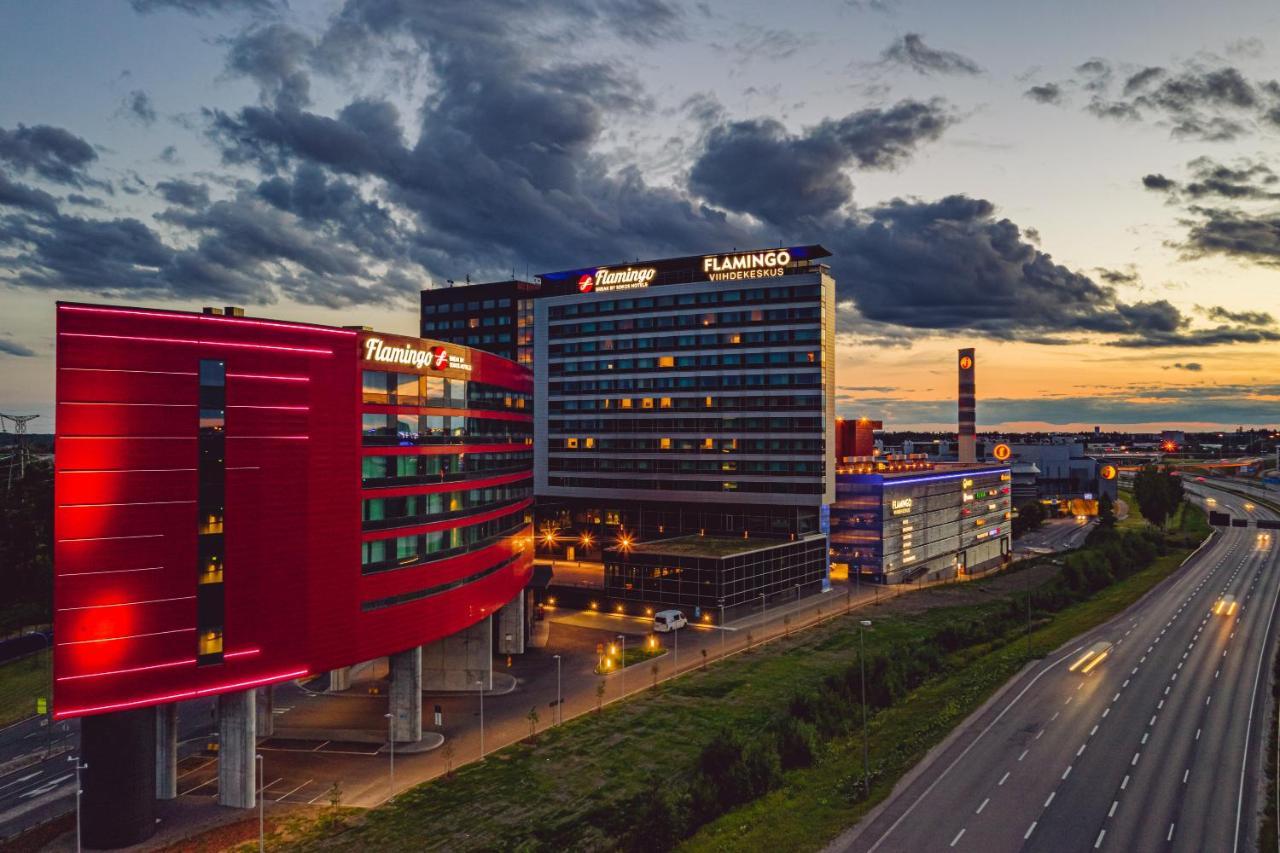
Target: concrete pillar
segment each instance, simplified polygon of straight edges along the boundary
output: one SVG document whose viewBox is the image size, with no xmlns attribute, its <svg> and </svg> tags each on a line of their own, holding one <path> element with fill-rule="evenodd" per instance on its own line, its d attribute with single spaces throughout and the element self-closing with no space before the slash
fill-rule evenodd
<svg viewBox="0 0 1280 853">
<path fill-rule="evenodd" d="M 397 742 L 416 742 L 422 739 L 422 688 L 423 684 L 422 669 L 423 650 L 421 646 L 389 656 L 391 686 L 390 690 L 391 736 Z"/>
<path fill-rule="evenodd" d="M 81 802 L 81 828 L 84 847 L 94 849 L 113 849 L 138 844 L 152 836 L 156 830 L 155 751 L 155 708 L 147 707 L 82 717 L 80 724 L 80 752 L 82 797 Z M 74 774 L 74 764 L 67 762 L 65 773 Z"/>
<path fill-rule="evenodd" d="M 257 721 L 256 719 L 257 734 L 259 738 L 271 737 L 274 733 L 274 714 L 273 685 L 257 688 L 256 711 Z"/>
<path fill-rule="evenodd" d="M 431 644 L 422 647 L 422 669 L 424 690 L 468 691 L 477 689 L 476 681 L 482 681 L 484 690 L 492 689 L 492 617 L 488 617 L 469 628 Z"/>
<path fill-rule="evenodd" d="M 351 682 L 351 667 L 343 667 L 329 671 L 329 692 L 335 692 L 349 689 Z"/>
<path fill-rule="evenodd" d="M 253 808 L 256 804 L 256 710 L 256 691 L 252 689 L 218 696 L 219 738 L 219 762 L 218 777 L 220 805 L 241 808 Z"/>
<path fill-rule="evenodd" d="M 498 628 L 498 653 L 502 655 L 521 654 L 525 653 L 525 597 L 523 589 L 519 594 L 497 612 Z"/>
<path fill-rule="evenodd" d="M 156 707 L 155 732 L 156 753 L 155 772 L 156 798 L 165 800 L 175 799 L 177 795 L 178 725 L 178 703 L 170 703 Z"/>
</svg>

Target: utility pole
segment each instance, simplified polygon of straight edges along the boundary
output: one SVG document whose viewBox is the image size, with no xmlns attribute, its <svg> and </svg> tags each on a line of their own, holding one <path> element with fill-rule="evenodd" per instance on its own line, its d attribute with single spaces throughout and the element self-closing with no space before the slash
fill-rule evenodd
<svg viewBox="0 0 1280 853">
<path fill-rule="evenodd" d="M 13 434 L 15 435 L 14 449 L 9 464 L 6 490 L 12 489 L 14 466 L 18 467 L 18 479 L 21 480 L 25 475 L 25 466 L 30 462 L 27 441 L 27 424 L 39 415 L 11 415 L 0 412 L 0 434 L 6 434 L 5 421 L 11 421 L 14 426 Z"/>
</svg>

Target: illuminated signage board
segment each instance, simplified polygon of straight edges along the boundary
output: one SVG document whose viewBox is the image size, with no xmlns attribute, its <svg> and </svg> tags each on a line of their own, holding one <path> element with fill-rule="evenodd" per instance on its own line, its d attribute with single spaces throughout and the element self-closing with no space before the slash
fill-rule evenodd
<svg viewBox="0 0 1280 853">
<path fill-rule="evenodd" d="M 705 256 L 702 263 L 702 270 L 710 281 L 760 278 L 782 276 L 785 268 L 792 260 L 790 251 L 783 249 L 767 251 Z"/>
<path fill-rule="evenodd" d="M 965 355 L 960 358 L 959 365 L 962 370 L 967 370 L 973 367 L 973 359 L 970 355 Z"/>
<path fill-rule="evenodd" d="M 970 478 L 964 478 L 962 481 L 962 489 L 970 489 L 973 485 L 973 480 Z"/>
<path fill-rule="evenodd" d="M 1002 443 L 995 445 L 992 451 L 993 456 L 1000 461 L 1005 461 L 1009 459 L 1012 453 L 1010 446 L 1007 444 Z"/>
<path fill-rule="evenodd" d="M 903 515 L 909 513 L 912 507 L 913 502 L 912 498 L 908 497 L 907 498 L 895 499 L 891 502 L 891 510 L 894 515 Z"/>
<path fill-rule="evenodd" d="M 1118 472 L 1116 466 L 1108 464 L 1102 466 L 1100 469 L 1100 475 L 1103 480 L 1111 480 L 1116 478 Z"/>
<path fill-rule="evenodd" d="M 419 369 L 429 368 L 435 370 L 453 369 L 457 370 L 470 371 L 472 367 L 463 354 L 448 352 L 445 347 L 438 345 L 426 348 L 418 348 L 408 344 L 400 345 L 388 345 L 379 338 L 371 337 L 364 341 L 365 360 L 378 363 L 410 366 Z"/>
<path fill-rule="evenodd" d="M 652 267 L 628 267 L 621 269 L 613 269 L 601 267 L 593 273 L 585 273 L 578 278 L 578 290 L 583 293 L 608 291 L 648 287 L 658 271 Z"/>
</svg>

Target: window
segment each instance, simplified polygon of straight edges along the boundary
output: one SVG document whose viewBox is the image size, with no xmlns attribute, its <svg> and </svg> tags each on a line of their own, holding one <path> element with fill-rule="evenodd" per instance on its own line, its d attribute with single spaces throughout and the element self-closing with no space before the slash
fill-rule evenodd
<svg viewBox="0 0 1280 853">
<path fill-rule="evenodd" d="M 221 657 L 223 649 L 223 636 L 221 628 L 214 630 L 204 630 L 200 632 L 198 654 L 202 658 L 209 656 L 216 656 Z"/>
<path fill-rule="evenodd" d="M 565 438 L 565 444 L 567 448 L 572 449 L 576 449 L 578 446 L 578 439 L 575 437 Z"/>
<path fill-rule="evenodd" d="M 674 356 L 662 356 L 658 358 L 658 367 L 669 368 L 675 366 L 675 360 Z"/>
<path fill-rule="evenodd" d="M 660 401 L 660 408 L 664 409 L 668 409 L 672 408 L 672 398 L 668 397 L 663 397 Z"/>
<path fill-rule="evenodd" d="M 642 409 L 650 409 L 654 408 L 654 399 L 647 397 L 642 399 Z"/>
<path fill-rule="evenodd" d="M 672 442 L 671 438 L 667 437 L 661 437 L 659 444 L 660 449 L 665 450 L 669 450 L 672 446 Z"/>
</svg>

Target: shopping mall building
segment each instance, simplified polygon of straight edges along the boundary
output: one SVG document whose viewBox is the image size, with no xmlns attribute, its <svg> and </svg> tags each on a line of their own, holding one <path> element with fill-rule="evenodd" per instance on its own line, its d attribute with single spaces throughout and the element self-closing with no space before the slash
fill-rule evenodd
<svg viewBox="0 0 1280 853">
<path fill-rule="evenodd" d="M 533 378 L 528 369 L 494 355 L 458 345 L 367 331 L 244 317 L 237 308 L 199 313 L 63 303 L 57 306 L 54 717 L 82 717 L 86 839 L 101 847 L 137 842 L 153 829 L 154 798 L 175 796 L 177 702 L 217 696 L 220 735 L 219 799 L 224 805 L 252 806 L 259 688 L 315 674 L 386 656 L 390 659 L 392 727 L 397 741 L 421 738 L 421 689 L 487 679 L 492 654 L 524 650 L 525 591 L 532 569 Z M 487 650 L 479 659 L 465 651 L 478 645 Z"/>
</svg>

